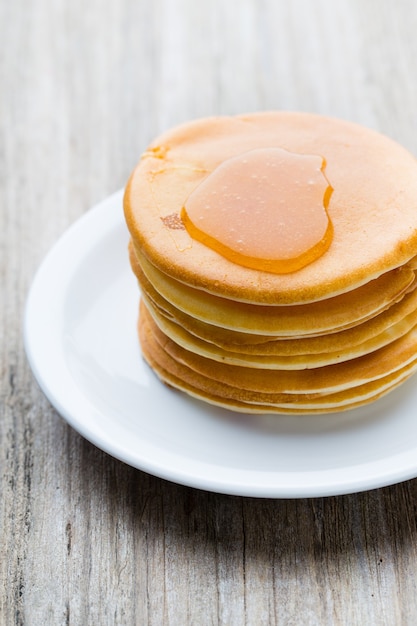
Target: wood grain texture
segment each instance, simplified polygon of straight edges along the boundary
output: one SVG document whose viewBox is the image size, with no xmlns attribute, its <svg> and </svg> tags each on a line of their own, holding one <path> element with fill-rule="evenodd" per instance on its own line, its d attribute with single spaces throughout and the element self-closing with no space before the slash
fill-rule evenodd
<svg viewBox="0 0 417 626">
<path fill-rule="evenodd" d="M 123 186 L 140 153 L 153 136 L 172 125 L 199 116 L 279 108 L 315 111 L 351 119 L 386 132 L 417 154 L 417 5 L 411 1 L 369 0 L 238 0 L 197 2 L 193 0 L 72 0 L 0 0 L 0 212 L 1 281 L 0 560 L 0 625 L 238 625 L 388 625 L 417 623 L 417 481 L 352 496 L 302 500 L 260 500 L 211 494 L 172 484 L 135 470 L 111 458 L 80 437 L 55 413 L 34 382 L 24 355 L 21 329 L 25 295 L 38 264 L 60 233 L 93 204 Z"/>
</svg>

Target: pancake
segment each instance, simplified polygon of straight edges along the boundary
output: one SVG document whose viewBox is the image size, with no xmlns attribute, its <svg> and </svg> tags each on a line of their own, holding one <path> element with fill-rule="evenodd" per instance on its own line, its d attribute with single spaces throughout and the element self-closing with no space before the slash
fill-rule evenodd
<svg viewBox="0 0 417 626">
<path fill-rule="evenodd" d="M 327 393 L 334 393 L 355 387 L 381 378 L 417 361 L 417 327 L 413 327 L 410 331 L 387 346 L 353 361 L 343 362 L 334 365 L 312 369 L 294 370 L 259 369 L 216 362 L 209 358 L 204 357 L 183 348 L 166 336 L 157 326 L 150 315 L 143 311 L 140 318 L 154 338 L 168 355 L 176 362 L 181 363 L 213 381 L 222 382 L 231 386 L 262 393 Z"/>
<path fill-rule="evenodd" d="M 363 323 L 352 328 L 339 332 L 316 336 L 291 338 L 251 334 L 218 327 L 200 321 L 182 312 L 167 301 L 156 291 L 143 274 L 137 262 L 132 260 L 139 284 L 147 301 L 163 324 L 162 318 L 180 327 L 187 333 L 233 353 L 264 355 L 298 355 L 321 354 L 325 352 L 340 351 L 353 347 L 375 338 L 383 333 L 392 333 L 394 328 L 403 320 L 413 314 L 417 307 L 417 292 L 414 281 L 409 291 L 401 300 L 378 315 Z"/>
<path fill-rule="evenodd" d="M 389 138 L 354 123 L 312 114 L 285 112 L 266 112 L 234 117 L 216 117 L 194 121 L 168 131 L 152 143 L 133 172 L 127 185 L 124 201 L 125 217 L 134 242 L 149 262 L 164 274 L 183 283 L 222 297 L 255 304 L 292 305 L 326 299 L 355 289 L 387 272 L 406 264 L 417 252 L 417 165 L 414 156 Z M 333 189 L 328 211 L 334 230 L 333 241 L 327 252 L 314 262 L 291 274 L 275 274 L 245 267 L 231 261 L 191 237 L 181 221 L 180 212 L 188 196 L 220 163 L 238 154 L 254 149 L 278 146 L 293 153 L 322 155 L 326 160 L 326 175 Z"/>
<path fill-rule="evenodd" d="M 217 327 L 194 319 L 171 306 L 160 298 L 154 298 L 145 289 L 142 294 L 155 318 L 161 326 L 167 323 L 179 328 L 185 333 L 191 342 L 194 338 L 213 345 L 227 352 L 246 355 L 283 356 L 304 356 L 346 350 L 377 339 L 378 336 L 396 334 L 405 321 L 411 319 L 415 315 L 417 304 L 417 289 L 409 293 L 402 300 L 379 315 L 361 324 L 349 329 L 324 335 L 309 337 L 287 338 L 250 334 Z"/>
<path fill-rule="evenodd" d="M 165 275 L 149 263 L 133 245 L 130 257 L 135 274 L 144 286 L 143 273 L 149 283 L 161 296 L 175 307 L 195 319 L 221 327 L 241 332 L 289 337 L 294 336 L 300 337 L 315 336 L 352 327 L 373 317 L 401 299 L 412 286 L 415 280 L 415 272 L 406 265 L 386 273 L 353 291 L 323 301 L 293 306 L 270 306 L 245 303 L 219 297 L 186 285 Z"/>
<path fill-rule="evenodd" d="M 247 413 L 282 413 L 305 414 L 343 411 L 359 407 L 381 397 L 409 378 L 417 368 L 417 360 L 411 362 L 407 365 L 390 374 L 370 382 L 357 385 L 354 394 L 350 388 L 327 394 L 325 393 L 311 392 L 303 394 L 280 392 L 262 392 L 244 388 L 242 389 L 218 380 L 214 380 L 178 361 L 171 357 L 156 340 L 146 318 L 142 317 L 139 323 L 139 333 L 144 357 L 158 376 L 163 382 L 196 398 L 224 408 Z"/>
<path fill-rule="evenodd" d="M 310 369 L 338 363 L 356 358 L 377 350 L 382 347 L 403 336 L 417 324 L 417 311 L 415 310 L 407 316 L 388 329 L 355 346 L 350 346 L 344 349 L 339 349 L 332 352 L 323 352 L 316 354 L 298 354 L 294 355 L 280 354 L 280 346 L 283 342 L 278 341 L 272 342 L 279 354 L 264 354 L 253 351 L 249 354 L 243 354 L 236 351 L 225 350 L 210 342 L 202 340 L 188 332 L 181 326 L 160 315 L 155 307 L 143 297 L 143 307 L 150 314 L 160 330 L 169 338 L 180 346 L 194 353 L 222 363 L 228 363 L 234 365 L 247 366 L 262 369 Z M 146 315 L 146 311 L 142 309 L 142 315 Z"/>
<path fill-rule="evenodd" d="M 387 137 L 353 123 L 305 113 L 271 112 L 241 116 L 202 119 L 174 128 L 152 142 L 131 175 L 124 195 L 124 213 L 130 234 L 129 259 L 142 294 L 138 330 L 143 356 L 162 382 L 206 402 L 240 412 L 302 414 L 351 410 L 377 400 L 407 380 L 417 369 L 417 161 L 410 153 Z"/>
</svg>

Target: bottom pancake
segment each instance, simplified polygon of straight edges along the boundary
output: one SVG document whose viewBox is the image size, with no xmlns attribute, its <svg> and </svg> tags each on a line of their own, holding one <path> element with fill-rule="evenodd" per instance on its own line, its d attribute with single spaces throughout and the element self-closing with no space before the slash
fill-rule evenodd
<svg viewBox="0 0 417 626">
<path fill-rule="evenodd" d="M 373 401 L 387 393 L 406 380 L 417 368 L 416 345 L 414 345 L 414 358 L 410 358 L 410 343 L 417 344 L 417 337 L 412 336 L 409 342 L 393 351 L 397 356 L 397 363 L 386 369 L 377 366 L 364 368 L 363 376 L 353 377 L 353 383 L 349 385 L 347 371 L 342 383 L 341 374 L 332 381 L 338 383 L 332 387 L 322 383 L 330 378 L 323 367 L 316 378 L 315 384 L 312 384 L 311 372 L 285 372 L 284 380 L 290 374 L 296 374 L 292 386 L 281 380 L 281 372 L 266 372 L 272 375 L 265 384 L 255 375 L 252 382 L 246 368 L 224 366 L 215 376 L 207 375 L 212 373 L 210 369 L 204 369 L 206 359 L 201 360 L 200 367 L 191 367 L 195 355 L 191 355 L 190 362 L 186 363 L 184 358 L 172 355 L 172 341 L 162 335 L 142 303 L 138 327 L 143 356 L 162 381 L 190 395 L 215 405 L 241 412 L 254 413 L 292 413 L 296 414 L 337 412 L 355 408 Z M 298 388 L 294 383 L 298 379 Z M 229 376 L 224 375 L 229 369 Z M 242 376 L 237 376 L 240 369 Z M 388 364 L 386 358 L 382 362 Z"/>
</svg>

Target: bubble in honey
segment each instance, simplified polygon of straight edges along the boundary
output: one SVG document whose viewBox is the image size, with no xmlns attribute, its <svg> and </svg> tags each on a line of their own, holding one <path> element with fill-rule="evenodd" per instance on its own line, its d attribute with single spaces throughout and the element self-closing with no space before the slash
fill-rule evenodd
<svg viewBox="0 0 417 626">
<path fill-rule="evenodd" d="M 324 173 L 325 161 L 322 156 L 292 153 L 281 148 L 264 148 L 253 150 L 231 158 L 222 163 L 198 185 L 188 198 L 181 212 L 181 217 L 187 230 L 191 236 L 233 262 L 248 267 L 276 273 L 287 273 L 295 271 L 311 263 L 322 255 L 330 246 L 333 233 L 332 225 L 327 212 L 332 189 Z"/>
</svg>

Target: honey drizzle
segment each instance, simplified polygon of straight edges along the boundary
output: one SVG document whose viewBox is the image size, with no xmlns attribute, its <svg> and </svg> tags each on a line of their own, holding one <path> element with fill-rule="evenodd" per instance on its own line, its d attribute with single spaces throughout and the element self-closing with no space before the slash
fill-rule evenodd
<svg viewBox="0 0 417 626">
<path fill-rule="evenodd" d="M 333 190 L 324 173 L 326 163 L 323 157 L 316 155 L 295 154 L 279 148 L 266 148 L 251 151 L 225 161 L 200 183 L 188 198 L 181 212 L 181 217 L 188 232 L 192 238 L 211 248 L 229 260 L 243 266 L 274 273 L 288 273 L 296 271 L 318 259 L 328 250 L 333 238 L 333 227 L 327 211 Z"/>
</svg>

